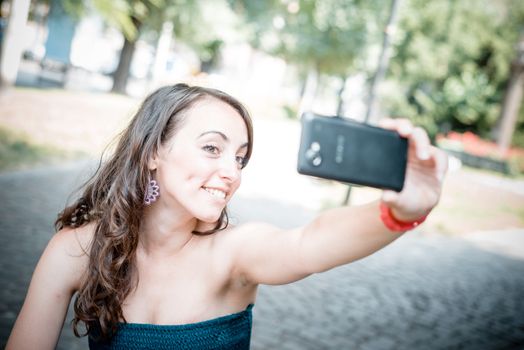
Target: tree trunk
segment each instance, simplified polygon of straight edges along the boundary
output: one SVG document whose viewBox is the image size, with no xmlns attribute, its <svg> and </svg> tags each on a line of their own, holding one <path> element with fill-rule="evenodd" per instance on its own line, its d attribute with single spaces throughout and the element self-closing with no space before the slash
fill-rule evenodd
<svg viewBox="0 0 524 350">
<path fill-rule="evenodd" d="M 342 80 L 341 86 L 337 93 L 337 108 L 336 115 L 342 117 L 344 113 L 344 101 L 343 96 L 345 91 L 346 83 L 347 78 L 345 76 L 341 76 L 341 80 Z"/>
<path fill-rule="evenodd" d="M 163 22 L 162 29 L 157 43 L 156 52 L 152 72 L 151 85 L 156 86 L 160 80 L 161 76 L 165 74 L 166 67 L 166 63 L 168 59 L 169 52 L 173 35 L 173 23 L 169 21 Z"/>
<path fill-rule="evenodd" d="M 141 22 L 134 18 L 133 17 L 133 22 L 135 25 L 137 32 L 136 37 L 132 39 L 128 39 L 127 37 L 124 37 L 124 44 L 122 49 L 120 55 L 118 66 L 114 74 L 113 81 L 113 85 L 111 91 L 115 93 L 126 94 L 126 89 L 127 83 L 129 76 L 131 64 L 136 45 L 139 35 L 140 30 Z"/>
<path fill-rule="evenodd" d="M 30 0 L 13 0 L 11 3 L 10 15 L 8 21 L 7 27 L 2 40 L 2 47 L 0 50 L 0 87 L 9 86 L 15 83 L 23 49 L 19 34 L 24 32 L 29 12 Z"/>
<path fill-rule="evenodd" d="M 497 140 L 499 154 L 504 156 L 510 146 L 515 128 L 522 99 L 524 84 L 524 37 L 522 37 L 517 50 L 517 58 L 513 61 L 510 73 L 510 77 L 508 83 L 502 107 L 501 113 L 495 132 Z"/>
<path fill-rule="evenodd" d="M 379 87 L 386 73 L 390 57 L 390 43 L 391 39 L 390 36 L 393 35 L 396 29 L 396 25 L 398 14 L 398 8 L 400 4 L 400 0 L 392 0 L 390 13 L 386 28 L 385 27 L 381 52 L 376 72 L 371 84 L 370 90 L 367 103 L 367 112 L 365 118 L 365 123 L 373 123 L 378 121 L 376 110 L 378 106 L 376 95 Z"/>
<path fill-rule="evenodd" d="M 302 114 L 312 108 L 317 89 L 318 81 L 318 71 L 314 65 L 309 68 L 304 87 L 303 94 L 302 94 L 298 112 L 298 117 L 300 118 Z"/>
<path fill-rule="evenodd" d="M 130 70 L 131 63 L 135 48 L 136 40 L 131 41 L 125 38 L 124 45 L 121 51 L 120 56 L 119 63 L 117 68 L 114 74 L 113 81 L 113 85 L 111 91 L 117 93 L 126 94 L 126 88 Z"/>
</svg>

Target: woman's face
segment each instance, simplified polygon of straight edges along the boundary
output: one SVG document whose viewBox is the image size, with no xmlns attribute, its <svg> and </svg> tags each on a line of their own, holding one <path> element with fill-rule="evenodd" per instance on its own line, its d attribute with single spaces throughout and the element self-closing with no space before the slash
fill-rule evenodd
<svg viewBox="0 0 524 350">
<path fill-rule="evenodd" d="M 157 171 L 154 176 L 160 187 L 160 195 L 157 205 L 166 204 L 170 207 L 182 210 L 201 221 L 208 223 L 215 223 L 219 218 L 222 211 L 240 185 L 241 181 L 241 168 L 248 149 L 248 136 L 246 124 L 237 111 L 227 104 L 219 100 L 211 98 L 207 98 L 197 102 L 194 106 L 187 110 L 181 127 L 161 148 L 150 164 L 150 168 Z"/>
</svg>

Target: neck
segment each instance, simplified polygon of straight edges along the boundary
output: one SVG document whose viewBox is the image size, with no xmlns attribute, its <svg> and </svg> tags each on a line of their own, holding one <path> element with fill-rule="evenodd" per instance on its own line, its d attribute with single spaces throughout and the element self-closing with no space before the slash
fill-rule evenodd
<svg viewBox="0 0 524 350">
<path fill-rule="evenodd" d="M 193 232 L 198 225 L 198 220 L 187 212 L 173 211 L 173 208 L 164 205 L 160 202 L 145 209 L 140 231 L 139 248 L 146 254 L 152 256 L 171 256 L 180 252 L 191 240 L 194 236 Z"/>
</svg>

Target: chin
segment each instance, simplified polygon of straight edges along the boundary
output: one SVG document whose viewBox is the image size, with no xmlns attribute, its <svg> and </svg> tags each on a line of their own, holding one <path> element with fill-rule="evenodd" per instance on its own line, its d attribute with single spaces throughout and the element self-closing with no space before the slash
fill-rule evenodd
<svg viewBox="0 0 524 350">
<path fill-rule="evenodd" d="M 217 222 L 220 218 L 222 211 L 218 212 L 209 213 L 197 215 L 194 216 L 200 221 L 207 224 L 213 224 Z"/>
</svg>

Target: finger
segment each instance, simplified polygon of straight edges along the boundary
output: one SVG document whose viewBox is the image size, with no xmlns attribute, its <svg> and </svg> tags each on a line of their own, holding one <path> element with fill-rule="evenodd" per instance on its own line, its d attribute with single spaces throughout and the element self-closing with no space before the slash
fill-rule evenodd
<svg viewBox="0 0 524 350">
<path fill-rule="evenodd" d="M 379 121 L 379 126 L 385 129 L 394 130 L 398 132 L 401 136 L 405 137 L 409 137 L 409 136 L 413 130 L 413 125 L 410 120 L 403 118 L 394 119 L 388 118 L 384 118 Z"/>
<path fill-rule="evenodd" d="M 390 129 L 395 125 L 395 120 L 391 118 L 383 118 L 379 120 L 379 126 L 383 128 Z"/>
<path fill-rule="evenodd" d="M 382 192 L 382 196 L 381 199 L 386 205 L 390 205 L 395 203 L 397 200 L 399 196 L 399 193 L 391 190 L 385 190 Z"/>
<path fill-rule="evenodd" d="M 408 138 L 412 133 L 414 129 L 413 124 L 407 119 L 398 119 L 398 123 L 397 132 L 402 136 Z"/>
<path fill-rule="evenodd" d="M 430 157 L 430 149 L 431 145 L 429 137 L 424 129 L 416 126 L 410 136 L 410 141 L 414 142 L 417 157 L 421 160 L 428 160 Z"/>
<path fill-rule="evenodd" d="M 447 172 L 449 165 L 449 158 L 446 152 L 436 147 L 432 147 L 430 153 L 431 151 L 431 156 L 435 161 L 436 173 L 439 180 L 439 181 L 443 181 L 444 178 Z"/>
</svg>

